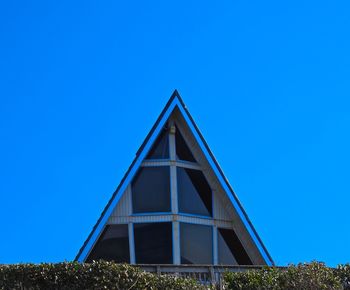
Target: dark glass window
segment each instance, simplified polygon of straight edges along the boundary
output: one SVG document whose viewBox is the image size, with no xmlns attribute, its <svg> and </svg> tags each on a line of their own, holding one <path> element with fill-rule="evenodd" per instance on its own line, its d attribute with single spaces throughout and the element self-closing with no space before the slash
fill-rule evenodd
<svg viewBox="0 0 350 290">
<path fill-rule="evenodd" d="M 136 213 L 159 212 L 168 212 L 171 210 L 170 201 L 170 168 L 166 166 L 161 167 L 142 167 L 132 182 L 132 192 L 133 212 Z"/>
<path fill-rule="evenodd" d="M 236 265 L 237 263 L 234 257 L 233 253 L 227 244 L 224 238 L 220 232 L 220 229 L 218 232 L 218 264 L 223 265 Z"/>
<path fill-rule="evenodd" d="M 146 223 L 134 224 L 134 231 L 135 251 L 136 263 L 141 264 L 173 264 L 172 251 L 172 222 L 163 222 L 161 223 Z"/>
<path fill-rule="evenodd" d="M 86 261 L 90 262 L 93 260 L 99 260 L 114 261 L 120 263 L 130 263 L 129 248 L 128 229 L 128 225 L 107 225 L 104 230 L 87 259 Z"/>
<path fill-rule="evenodd" d="M 177 159 L 182 160 L 194 162 L 196 162 L 196 161 L 193 156 L 191 151 L 188 147 L 183 137 L 178 128 L 176 128 L 175 138 L 176 148 L 176 153 Z"/>
<path fill-rule="evenodd" d="M 178 194 L 179 212 L 186 213 L 195 214 L 199 215 L 212 216 L 212 192 L 210 187 L 205 177 L 201 171 L 178 167 L 177 168 Z"/>
<path fill-rule="evenodd" d="M 252 262 L 235 232 L 229 229 L 218 229 L 218 244 L 219 264 L 235 264 L 234 260 L 240 265 L 252 265 Z"/>
<path fill-rule="evenodd" d="M 213 264 L 212 257 L 213 242 L 212 239 L 212 227 L 210 226 L 192 224 L 184 223 L 180 223 L 180 236 L 181 258 L 181 264 Z"/>
<path fill-rule="evenodd" d="M 164 128 L 156 140 L 146 158 L 147 159 L 169 159 L 169 144 L 168 131 Z"/>
</svg>

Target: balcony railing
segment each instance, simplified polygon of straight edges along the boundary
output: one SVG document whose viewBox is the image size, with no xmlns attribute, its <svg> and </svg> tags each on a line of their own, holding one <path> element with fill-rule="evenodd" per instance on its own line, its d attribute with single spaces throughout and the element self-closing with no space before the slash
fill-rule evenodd
<svg viewBox="0 0 350 290">
<path fill-rule="evenodd" d="M 136 265 L 147 272 L 157 273 L 159 275 L 165 274 L 180 277 L 192 278 L 198 281 L 202 284 L 209 285 L 216 285 L 218 289 L 223 289 L 223 272 L 242 272 L 250 270 L 259 270 L 265 266 L 239 265 L 232 266 L 204 265 L 152 265 L 146 264 L 148 265 Z"/>
</svg>

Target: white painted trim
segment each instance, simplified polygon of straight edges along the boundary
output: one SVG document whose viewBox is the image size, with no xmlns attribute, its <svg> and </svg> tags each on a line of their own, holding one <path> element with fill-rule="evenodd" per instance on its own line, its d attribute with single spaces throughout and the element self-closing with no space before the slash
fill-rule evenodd
<svg viewBox="0 0 350 290">
<path fill-rule="evenodd" d="M 130 260 L 130 264 L 136 264 L 135 254 L 134 237 L 133 225 L 132 223 L 128 223 L 128 228 L 129 240 L 129 244 Z"/>
<path fill-rule="evenodd" d="M 176 166 L 179 167 L 187 168 L 189 169 L 202 170 L 201 166 L 198 164 L 193 162 L 187 161 L 177 160 L 176 162 Z"/>
<path fill-rule="evenodd" d="M 176 159 L 176 153 L 175 132 L 171 129 L 173 129 L 173 121 L 169 121 L 169 128 L 170 126 L 169 135 L 169 139 L 170 171 L 170 183 L 171 205 L 171 211 L 174 215 L 178 213 L 178 204 L 177 183 L 177 172 L 175 163 Z"/>
<path fill-rule="evenodd" d="M 153 167 L 166 166 L 170 166 L 174 165 L 174 166 L 192 169 L 198 170 L 202 170 L 201 166 L 198 164 L 193 162 L 177 160 L 146 160 L 142 162 L 141 166 L 144 167 Z"/>
<path fill-rule="evenodd" d="M 137 223 L 141 223 L 164 222 L 170 222 L 175 220 L 180 222 L 211 226 L 216 225 L 221 228 L 232 229 L 232 221 L 216 220 L 209 218 L 192 216 L 184 214 L 173 214 L 169 213 L 169 214 L 145 215 L 120 216 L 113 217 L 109 220 L 109 224 L 116 224 Z"/>
<path fill-rule="evenodd" d="M 181 263 L 180 243 L 180 225 L 178 221 L 173 221 L 173 263 L 176 265 L 180 265 Z"/>
<path fill-rule="evenodd" d="M 170 166 L 170 182 L 171 206 L 171 212 L 174 214 L 178 214 L 178 203 L 177 184 L 177 171 L 176 166 Z"/>
<path fill-rule="evenodd" d="M 143 161 L 141 165 L 143 167 L 155 167 L 166 166 L 170 166 L 173 162 L 169 160 L 145 160 L 147 161 Z"/>
<path fill-rule="evenodd" d="M 171 196 L 171 200 L 172 222 L 172 244 L 173 264 L 177 265 L 181 265 L 180 243 L 179 232 L 179 222 L 177 221 L 178 207 L 177 177 L 176 158 L 176 148 L 175 131 L 172 129 L 175 129 L 173 120 L 170 120 L 169 123 L 170 130 L 169 131 L 169 149 L 170 161 L 168 161 L 170 168 L 170 174 Z"/>
</svg>

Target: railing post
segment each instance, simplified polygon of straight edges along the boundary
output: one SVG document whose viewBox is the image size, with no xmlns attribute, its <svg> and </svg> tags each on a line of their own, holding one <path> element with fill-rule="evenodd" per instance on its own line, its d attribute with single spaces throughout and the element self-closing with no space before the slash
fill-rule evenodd
<svg viewBox="0 0 350 290">
<path fill-rule="evenodd" d="M 222 290 L 224 289 L 223 279 L 222 272 L 219 272 L 219 289 Z"/>
<path fill-rule="evenodd" d="M 213 266 L 210 266 L 209 269 L 211 283 L 212 285 L 216 284 L 215 274 Z"/>
</svg>

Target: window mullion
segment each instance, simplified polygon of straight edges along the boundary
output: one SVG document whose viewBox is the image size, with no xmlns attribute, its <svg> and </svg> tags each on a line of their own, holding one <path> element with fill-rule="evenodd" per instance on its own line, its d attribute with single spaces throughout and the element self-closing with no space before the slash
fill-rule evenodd
<svg viewBox="0 0 350 290">
<path fill-rule="evenodd" d="M 169 141 L 170 168 L 170 173 L 171 195 L 171 208 L 173 216 L 173 227 L 172 225 L 173 233 L 173 263 L 177 265 L 181 264 L 180 257 L 180 237 L 179 222 L 176 220 L 178 212 L 178 204 L 177 181 L 176 157 L 176 147 L 175 132 L 176 128 L 173 122 L 170 122 Z"/>
<path fill-rule="evenodd" d="M 180 223 L 177 221 L 173 221 L 173 264 L 178 265 L 182 264 L 181 263 L 180 244 Z"/>
<path fill-rule="evenodd" d="M 128 228 L 129 242 L 130 260 L 130 264 L 134 264 L 136 263 L 135 254 L 135 247 L 134 238 L 133 223 L 128 223 Z"/>
<path fill-rule="evenodd" d="M 171 124 L 170 128 L 169 137 L 169 142 L 170 162 L 170 177 L 171 197 L 171 210 L 173 214 L 178 214 L 178 201 L 177 186 L 177 182 L 176 161 L 176 157 L 175 136 L 175 126 Z"/>
</svg>

